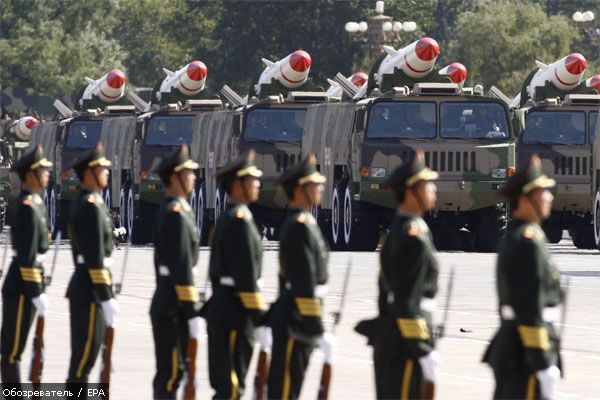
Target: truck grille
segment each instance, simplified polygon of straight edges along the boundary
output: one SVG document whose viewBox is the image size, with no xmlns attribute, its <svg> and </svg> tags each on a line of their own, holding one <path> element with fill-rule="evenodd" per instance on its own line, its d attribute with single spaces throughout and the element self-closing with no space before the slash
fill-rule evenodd
<svg viewBox="0 0 600 400">
<path fill-rule="evenodd" d="M 476 171 L 476 152 L 472 151 L 471 152 L 465 151 L 425 151 L 425 164 L 432 170 L 440 172 L 467 172 Z M 402 159 L 406 159 L 410 152 L 402 152 Z"/>
<path fill-rule="evenodd" d="M 289 167 L 294 165 L 301 160 L 300 154 L 297 155 L 293 154 L 290 155 L 286 154 L 282 154 L 280 153 L 276 155 L 276 172 L 281 172 L 287 170 Z"/>
<path fill-rule="evenodd" d="M 554 163 L 554 171 L 555 175 L 578 175 L 585 176 L 590 174 L 589 167 L 591 165 L 591 161 L 592 160 L 588 161 L 588 157 L 582 156 L 555 156 L 553 161 Z"/>
</svg>

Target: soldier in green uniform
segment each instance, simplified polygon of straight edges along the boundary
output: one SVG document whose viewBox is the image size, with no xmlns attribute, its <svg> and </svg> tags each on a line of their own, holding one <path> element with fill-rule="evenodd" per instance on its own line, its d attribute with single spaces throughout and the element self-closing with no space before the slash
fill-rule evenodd
<svg viewBox="0 0 600 400">
<path fill-rule="evenodd" d="M 199 336 L 200 310 L 199 297 L 193 282 L 193 268 L 197 262 L 199 254 L 199 239 L 192 210 L 187 199 L 194 188 L 198 164 L 189 159 L 189 151 L 187 145 L 182 145 L 165 157 L 155 169 L 166 187 L 164 202 L 158 210 L 154 233 L 154 259 L 157 287 L 152 299 L 150 313 L 153 330 L 157 371 L 153 380 L 154 399 L 175 399 L 183 374 L 187 352 L 186 347 L 189 340 L 197 340 Z"/>
<path fill-rule="evenodd" d="M 282 226 L 280 240 L 279 260 L 280 264 L 279 277 L 279 297 L 269 311 L 268 324 L 272 329 L 273 335 L 272 359 L 268 379 L 268 399 L 295 399 L 299 397 L 305 373 L 313 348 L 319 343 L 328 354 L 333 348 L 331 336 L 325 335 L 322 320 L 323 298 L 325 294 L 328 277 L 327 265 L 328 249 L 317 222 L 309 211 L 311 206 L 320 204 L 325 177 L 317 171 L 314 155 L 308 155 L 297 165 L 284 172 L 278 180 L 289 200 L 288 215 Z"/>
<path fill-rule="evenodd" d="M 553 197 L 548 189 L 556 182 L 542 174 L 540 157 L 533 155 L 527 167 L 513 176 L 501 191 L 501 195 L 511 202 L 512 220 L 509 225 L 506 236 L 501 243 L 497 264 L 497 286 L 501 324 L 484 357 L 484 361 L 493 368 L 496 382 L 494 399 L 532 399 L 536 398 L 551 399 L 554 395 L 554 387 L 560 376 L 560 359 L 557 347 L 557 337 L 553 325 L 558 319 L 558 306 L 561 301 L 559 273 L 550 258 L 545 235 L 541 227 L 542 222 L 550 216 Z"/>
<path fill-rule="evenodd" d="M 422 217 L 426 212 L 434 208 L 436 199 L 436 188 L 433 182 L 439 175 L 425 166 L 423 152 L 418 150 L 392 173 L 388 181 L 389 188 L 393 191 L 397 204 L 397 210 L 380 253 L 379 298 L 379 317 L 373 320 L 360 322 L 355 330 L 368 337 L 373 350 L 377 398 L 397 398 L 406 399 L 421 398 L 424 382 L 435 382 L 441 357 L 434 348 L 434 333 L 432 329 L 432 312 L 435 306 L 434 300 L 438 285 L 438 262 L 436 258 L 431 232 Z"/>
<path fill-rule="evenodd" d="M 45 316 L 48 306 L 48 297 L 44 294 L 43 267 L 39 256 L 48 250 L 48 236 L 46 220 L 46 210 L 39 194 L 47 186 L 49 177 L 48 167 L 53 165 L 44 156 L 42 147 L 38 146 L 24 154 L 12 167 L 12 171 L 17 173 L 22 183 L 22 189 L 18 197 L 15 213 L 16 222 L 11 225 L 11 240 L 14 253 L 2 290 L 2 322 L 0 352 L 1 360 L 1 376 L 5 389 L 13 388 L 20 390 L 21 379 L 19 366 L 21 355 L 24 349 L 29 331 L 36 311 L 41 316 Z"/>
<path fill-rule="evenodd" d="M 254 164 L 255 151 L 252 150 L 224 166 L 217 173 L 217 178 L 226 189 L 229 201 L 226 209 L 219 217 L 212 239 L 209 271 L 213 290 L 213 295 L 204 308 L 202 313 L 207 321 L 209 368 L 211 385 L 215 390 L 214 399 L 239 399 L 244 393 L 246 373 L 252 357 L 255 328 L 262 324 L 266 305 L 259 287 L 262 260 L 261 237 L 257 229 L 250 211 L 247 206 L 257 200 L 259 196 L 260 178 L 263 174 Z M 269 334 L 266 327 L 258 327 L 257 335 L 260 339 Z"/>
<path fill-rule="evenodd" d="M 87 385 L 89 374 L 96 361 L 107 327 L 114 326 L 119 309 L 112 290 L 112 277 L 109 269 L 112 265 L 113 233 L 112 226 L 107 207 L 102 198 L 100 191 L 108 185 L 108 167 L 112 164 L 106 159 L 102 145 L 98 143 L 95 147 L 82 154 L 71 166 L 74 170 L 80 182 L 80 189 L 76 198 L 72 203 L 68 230 L 72 246 L 72 253 L 75 269 L 68 286 L 66 296 L 69 300 L 71 343 L 71 356 L 67 381 L 67 386 L 73 389 Z"/>
</svg>

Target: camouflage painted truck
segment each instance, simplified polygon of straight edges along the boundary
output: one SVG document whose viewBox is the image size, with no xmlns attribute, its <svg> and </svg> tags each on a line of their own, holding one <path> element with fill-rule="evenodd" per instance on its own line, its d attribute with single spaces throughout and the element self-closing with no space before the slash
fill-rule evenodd
<svg viewBox="0 0 600 400">
<path fill-rule="evenodd" d="M 210 226 L 216 221 L 226 202 L 226 196 L 222 187 L 215 182 L 214 173 L 224 162 L 252 148 L 256 150 L 256 164 L 264 172 L 259 200 L 251 206 L 255 220 L 268 239 L 276 239 L 284 216 L 287 200 L 283 191 L 278 188 L 275 182 L 278 176 L 286 169 L 301 160 L 301 141 L 307 109 L 310 105 L 327 101 L 328 95 L 308 77 L 312 61 L 309 54 L 302 50 L 298 50 L 276 62 L 262 59 L 266 66 L 255 83 L 250 87 L 248 95 L 243 99 L 225 85 L 222 92 L 234 109 L 206 117 L 200 123 L 207 127 L 200 130 L 208 136 L 198 139 L 207 141 L 193 145 L 192 156 L 199 161 L 203 172 L 197 192 L 199 201 L 197 217 L 199 231 L 205 239 Z"/>
<path fill-rule="evenodd" d="M 508 106 L 497 99 L 483 96 L 481 87 L 475 94 L 471 88 L 462 88 L 467 72 L 462 64 L 454 63 L 435 73 L 434 66 L 439 50 L 437 42 L 429 38 L 423 38 L 398 51 L 386 46 L 387 55 L 378 60 L 371 70 L 367 87 L 351 94 L 356 101 L 316 105 L 309 108 L 302 143 L 304 152 L 316 153 L 321 172 L 327 177 L 323 204 L 315 213 L 321 227 L 335 249 L 371 251 L 377 247 L 380 236 L 390 223 L 395 207 L 395 202 L 385 183 L 392 170 L 418 148 L 424 150 L 427 165 L 440 173 L 437 207 L 426 216 L 432 230 L 438 248 L 460 248 L 493 251 L 507 228 L 507 208 L 497 197 L 497 192 L 514 170 L 515 162 L 514 138 L 508 122 Z M 438 83 L 440 75 L 448 75 L 452 83 Z M 336 77 L 346 91 L 350 85 Z M 461 231 L 465 237 L 464 241 L 459 240 Z"/>
<path fill-rule="evenodd" d="M 20 190 L 20 182 L 18 178 L 15 174 L 11 174 L 10 169 L 14 161 L 18 160 L 29 145 L 29 140 L 33 127 L 39 123 L 37 119 L 31 116 L 23 116 L 15 120 L 11 119 L 6 114 L 6 118 L 1 121 L 0 152 L 0 232 L 2 231 L 5 224 L 10 224 L 14 200 L 16 199 Z"/>
<path fill-rule="evenodd" d="M 91 148 L 100 142 L 104 145 L 108 158 L 114 162 L 110 170 L 109 186 L 102 191 L 103 198 L 111 211 L 117 209 L 120 201 L 118 189 L 115 191 L 114 187 L 119 187 L 122 177 L 122 167 L 128 143 L 132 141 L 132 131 L 135 127 L 135 119 L 136 107 L 129 102 L 125 95 L 126 91 L 125 86 L 126 77 L 120 70 L 114 69 L 95 81 L 86 77 L 88 84 L 82 92 L 73 111 L 57 99 L 54 104 L 63 117 L 58 121 L 39 124 L 34 129 L 30 146 L 42 144 L 46 150 L 47 155 L 54 163 L 50 183 L 44 195 L 49 216 L 50 229 L 55 234 L 59 231 L 65 232 L 69 216 L 70 206 L 79 188 L 79 182 L 73 170 L 69 170 L 69 166 L 83 152 Z M 113 224 L 118 225 L 117 214 L 113 214 Z"/>
<path fill-rule="evenodd" d="M 573 53 L 549 65 L 538 62 L 538 68 L 531 72 L 524 83 L 521 92 L 516 96 L 511 105 L 515 108 L 514 114 L 519 133 L 517 145 L 517 168 L 522 167 L 534 152 L 541 156 L 544 173 L 557 180 L 557 185 L 554 191 L 554 202 L 550 218 L 544 222 L 543 227 L 550 243 L 557 243 L 562 239 L 563 230 L 568 230 L 575 246 L 579 248 L 592 248 L 596 246 L 594 238 L 592 210 L 593 206 L 592 176 L 594 131 L 600 105 L 600 98 L 595 89 L 581 81 L 586 68 L 586 60 L 581 54 Z"/>
<path fill-rule="evenodd" d="M 594 136 L 592 148 L 592 183 L 593 205 L 593 224 L 595 244 L 597 249 L 600 250 L 600 118 L 597 118 L 594 130 Z M 588 85 L 596 88 L 597 91 L 600 95 L 600 75 L 596 75 L 588 80 Z"/>
<path fill-rule="evenodd" d="M 200 61 L 192 61 L 176 72 L 164 69 L 167 76 L 155 86 L 151 104 L 146 105 L 146 112 L 138 117 L 136 133 L 133 143 L 131 162 L 131 176 L 123 188 L 126 207 L 120 214 L 126 221 L 126 227 L 134 244 L 150 242 L 156 211 L 164 198 L 164 187 L 158 175 L 152 172 L 164 156 L 178 145 L 186 144 L 190 147 L 195 137 L 201 134 L 199 122 L 199 117 L 206 113 L 218 112 L 223 106 L 221 100 L 215 97 L 211 98 L 204 93 L 207 71 L 205 64 Z M 191 199 L 192 206 L 196 208 L 197 197 L 195 192 Z"/>
</svg>

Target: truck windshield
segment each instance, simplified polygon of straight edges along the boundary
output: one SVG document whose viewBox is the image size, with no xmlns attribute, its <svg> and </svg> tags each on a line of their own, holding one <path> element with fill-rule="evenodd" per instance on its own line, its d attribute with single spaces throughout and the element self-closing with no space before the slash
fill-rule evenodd
<svg viewBox="0 0 600 400">
<path fill-rule="evenodd" d="M 436 135 L 436 104 L 433 102 L 378 102 L 371 107 L 369 112 L 367 130 L 367 137 L 372 138 L 434 138 Z"/>
<path fill-rule="evenodd" d="M 589 144 L 593 144 L 595 139 L 597 126 L 597 122 L 598 112 L 590 112 L 589 115 L 588 119 L 589 121 L 588 125 L 589 139 Z M 600 129 L 600 126 L 597 128 Z"/>
<path fill-rule="evenodd" d="M 183 144 L 191 145 L 192 141 L 194 116 L 157 116 L 152 118 L 148 121 L 145 141 L 147 145 L 166 146 L 177 146 Z"/>
<path fill-rule="evenodd" d="M 585 132 L 585 113 L 582 111 L 544 111 L 540 110 L 530 112 L 526 116 L 525 128 L 522 135 L 522 142 L 527 143 L 564 144 L 573 144 L 580 145 L 585 144 L 586 137 Z"/>
<path fill-rule="evenodd" d="M 254 109 L 247 113 L 243 135 L 244 139 L 249 140 L 284 141 L 300 141 L 304 127 L 306 114 L 306 109 L 281 109 Z"/>
<path fill-rule="evenodd" d="M 441 136 L 444 138 L 453 138 L 476 139 L 488 138 L 495 139 L 507 139 L 510 135 L 508 129 L 506 111 L 500 104 L 488 102 L 444 102 L 441 106 Z"/>
<path fill-rule="evenodd" d="M 102 120 L 81 120 L 79 121 L 75 121 L 69 124 L 66 144 L 66 148 L 73 149 L 85 149 L 94 147 L 101 139 Z"/>
</svg>

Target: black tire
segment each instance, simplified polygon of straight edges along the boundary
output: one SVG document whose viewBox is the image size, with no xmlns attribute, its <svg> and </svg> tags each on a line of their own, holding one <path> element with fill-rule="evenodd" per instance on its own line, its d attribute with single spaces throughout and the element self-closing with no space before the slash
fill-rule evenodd
<svg viewBox="0 0 600 400">
<path fill-rule="evenodd" d="M 373 213 L 368 205 L 362 205 L 359 218 L 354 215 L 355 210 L 353 206 L 352 182 L 348 182 L 345 186 L 344 190 L 343 205 L 343 229 L 344 243 L 346 248 L 351 251 L 375 251 L 379 242 L 380 236 L 380 231 L 375 213 Z"/>
<path fill-rule="evenodd" d="M 333 189 L 331 201 L 331 207 L 330 230 L 331 234 L 327 241 L 329 241 L 331 250 L 343 250 L 345 246 L 343 239 L 343 194 L 344 186 L 341 181 L 336 181 Z"/>
<path fill-rule="evenodd" d="M 489 207 L 479 211 L 475 217 L 472 225 L 473 245 L 475 251 L 484 252 L 496 252 L 498 249 L 499 243 L 506 233 L 507 223 L 507 212 L 505 208 L 499 209 L 495 207 Z"/>
<path fill-rule="evenodd" d="M 563 232 L 562 228 L 550 227 L 545 227 L 543 228 L 549 243 L 554 244 L 555 244 L 559 243 L 562 239 Z"/>
<path fill-rule="evenodd" d="M 214 224 L 216 225 L 218 221 L 220 215 L 225 209 L 225 194 L 223 189 L 220 185 L 216 189 L 215 194 L 215 198 L 214 219 Z"/>
<path fill-rule="evenodd" d="M 440 251 L 451 251 L 464 250 L 463 242 L 461 233 L 457 227 L 436 227 L 431 229 L 436 249 Z"/>
<path fill-rule="evenodd" d="M 152 240 L 152 228 L 155 216 L 151 209 L 153 208 L 150 204 L 132 199 L 133 211 L 132 215 L 127 217 L 131 228 L 131 243 L 137 245 L 150 243 Z"/>
<path fill-rule="evenodd" d="M 128 222 L 127 211 L 128 198 L 129 192 L 129 184 L 124 184 L 121 189 L 119 195 L 119 211 L 118 213 L 119 227 L 124 227 L 127 231 L 127 238 L 129 234 L 129 230 L 127 226 Z"/>
<path fill-rule="evenodd" d="M 200 244 L 204 246 L 208 245 L 209 232 L 211 227 L 206 206 L 206 195 L 205 184 L 206 183 L 202 182 L 199 187 L 197 193 L 197 202 L 196 200 L 197 207 L 196 220 L 196 224 L 198 228 L 200 240 Z"/>
<path fill-rule="evenodd" d="M 594 235 L 594 229 L 593 225 L 589 224 L 583 224 L 572 230 L 575 235 L 572 235 L 573 241 L 574 246 L 580 249 L 595 249 L 596 245 Z"/>
<path fill-rule="evenodd" d="M 596 193 L 594 202 L 593 213 L 593 221 L 594 237 L 596 246 L 600 251 L 600 189 Z"/>
</svg>

